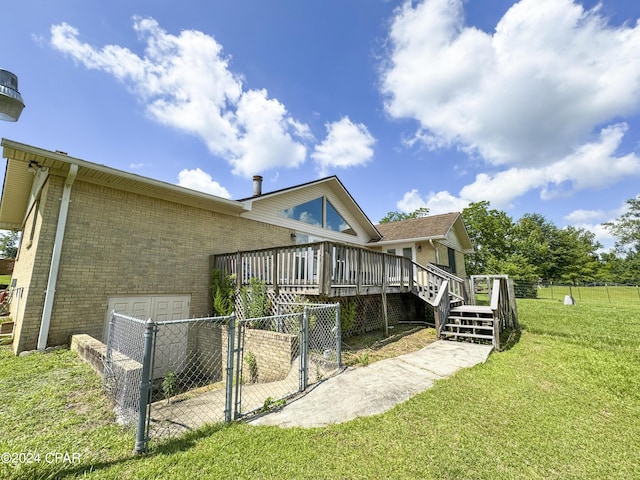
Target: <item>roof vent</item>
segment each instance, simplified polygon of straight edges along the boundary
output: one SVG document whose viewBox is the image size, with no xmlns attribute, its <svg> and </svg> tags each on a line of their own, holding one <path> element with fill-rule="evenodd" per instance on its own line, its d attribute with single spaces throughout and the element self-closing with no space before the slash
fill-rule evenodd
<svg viewBox="0 0 640 480">
<path fill-rule="evenodd" d="M 262 195 L 262 185 L 263 177 L 259 175 L 255 175 L 254 177 L 253 175 L 253 197 Z"/>
<path fill-rule="evenodd" d="M 4 69 L 0 69 L 0 120 L 2 120 L 14 122 L 18 120 L 25 105 L 19 92 L 18 91 L 18 79 L 16 75 Z"/>
</svg>

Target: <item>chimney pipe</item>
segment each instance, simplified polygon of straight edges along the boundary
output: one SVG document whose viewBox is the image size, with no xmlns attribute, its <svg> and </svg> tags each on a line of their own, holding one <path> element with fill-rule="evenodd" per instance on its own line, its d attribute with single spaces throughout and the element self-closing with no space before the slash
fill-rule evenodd
<svg viewBox="0 0 640 480">
<path fill-rule="evenodd" d="M 262 183 L 263 177 L 259 175 L 255 175 L 254 177 L 253 175 L 253 197 L 262 195 Z"/>
</svg>

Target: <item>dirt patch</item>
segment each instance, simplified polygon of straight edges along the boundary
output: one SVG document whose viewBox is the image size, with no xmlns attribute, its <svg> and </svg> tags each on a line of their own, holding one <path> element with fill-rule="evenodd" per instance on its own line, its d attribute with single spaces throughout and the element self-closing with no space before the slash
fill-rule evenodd
<svg viewBox="0 0 640 480">
<path fill-rule="evenodd" d="M 342 340 L 342 353 L 343 363 L 347 366 L 363 366 L 378 361 L 416 351 L 423 348 L 436 340 L 435 329 L 419 325 L 401 324 L 389 329 L 389 335 L 386 339 L 381 330 L 374 331 L 361 335 Z"/>
</svg>

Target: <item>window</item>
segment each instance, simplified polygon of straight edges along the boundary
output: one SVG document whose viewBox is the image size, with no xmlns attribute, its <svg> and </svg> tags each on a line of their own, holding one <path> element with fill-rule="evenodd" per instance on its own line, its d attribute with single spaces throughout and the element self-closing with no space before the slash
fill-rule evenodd
<svg viewBox="0 0 640 480">
<path fill-rule="evenodd" d="M 456 263 L 455 250 L 449 247 L 448 246 L 447 252 L 448 250 L 448 261 L 450 269 L 451 269 L 451 273 L 455 274 L 457 273 L 456 268 Z"/>
<path fill-rule="evenodd" d="M 352 235 L 356 235 L 355 232 L 347 222 L 338 212 L 334 206 L 323 196 L 305 203 L 280 211 L 277 216 L 292 219 L 330 230 Z"/>
<path fill-rule="evenodd" d="M 323 225 L 323 198 L 317 198 L 317 199 L 283 210 L 278 213 L 279 217 L 289 218 L 309 224 L 319 226 Z"/>
</svg>

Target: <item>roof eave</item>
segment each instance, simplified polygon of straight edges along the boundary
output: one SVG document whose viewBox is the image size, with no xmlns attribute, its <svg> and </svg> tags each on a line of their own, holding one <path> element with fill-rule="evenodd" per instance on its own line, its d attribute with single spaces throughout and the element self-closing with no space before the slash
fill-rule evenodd
<svg viewBox="0 0 640 480">
<path fill-rule="evenodd" d="M 103 185 L 126 191 L 194 206 L 230 214 L 239 214 L 245 211 L 244 205 L 240 202 L 215 196 L 176 185 L 86 161 L 63 153 L 49 151 L 3 138 L 0 144 L 3 148 L 3 154 L 4 158 L 21 161 L 27 164 L 34 159 L 41 166 L 50 167 L 53 172 L 64 174 L 73 163 L 80 168 L 79 180 Z M 93 178 L 88 172 L 97 172 L 102 179 Z M 5 186 L 7 181 L 5 172 Z M 136 188 L 141 186 L 145 189 Z"/>
</svg>

